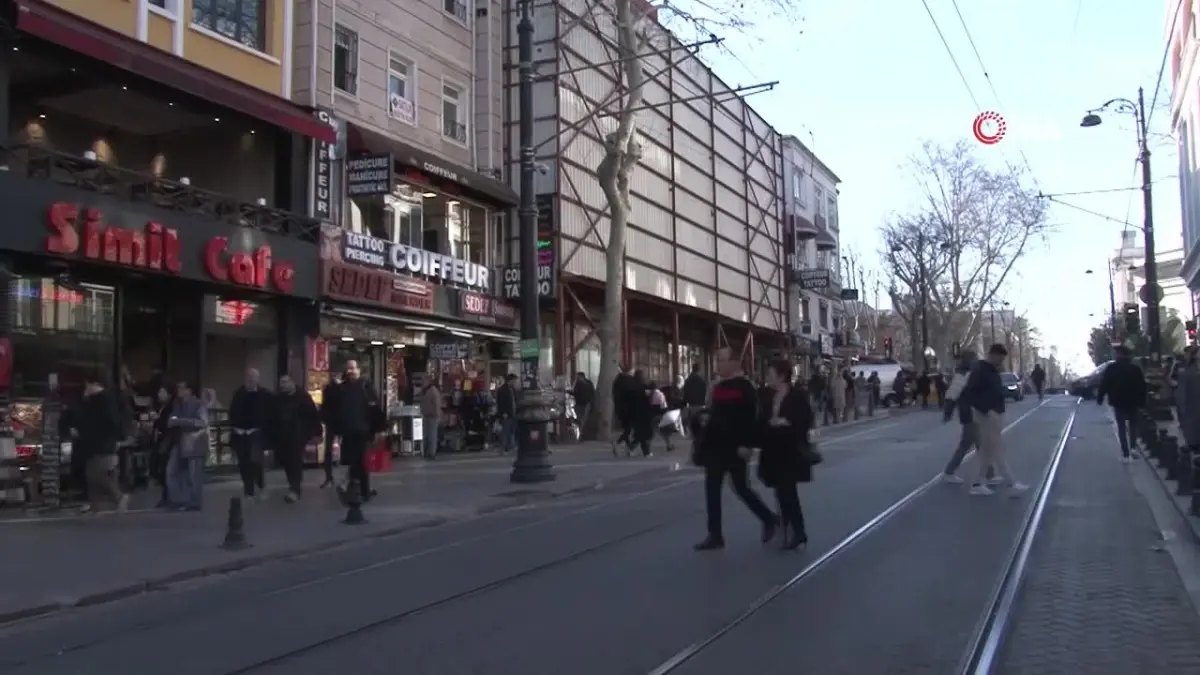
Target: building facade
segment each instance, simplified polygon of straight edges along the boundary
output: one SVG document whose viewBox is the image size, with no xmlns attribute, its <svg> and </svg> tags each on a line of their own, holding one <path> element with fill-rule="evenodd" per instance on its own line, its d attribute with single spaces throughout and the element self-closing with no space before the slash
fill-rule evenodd
<svg viewBox="0 0 1200 675">
<path fill-rule="evenodd" d="M 307 383 L 314 394 L 351 358 L 379 385 L 389 406 L 412 397 L 414 385 L 423 376 L 436 377 L 446 390 L 509 373 L 517 319 L 513 305 L 498 296 L 501 275 L 516 253 L 508 215 L 518 197 L 502 178 L 502 23 L 498 2 L 454 0 L 297 0 L 293 84 L 293 100 L 314 109 L 339 132 L 336 144 L 318 147 L 311 158 L 312 214 L 325 222 L 321 253 L 321 314 Z"/>
<path fill-rule="evenodd" d="M 23 448 L 37 455 L 42 431 L 57 432 L 41 413 L 48 397 L 68 404 L 80 395 L 84 377 L 108 373 L 146 405 L 160 388 L 185 379 L 225 405 L 248 367 L 258 368 L 265 381 L 304 370 L 305 336 L 314 324 L 319 291 L 319 222 L 307 215 L 306 158 L 314 146 L 335 142 L 335 131 L 290 100 L 292 0 L 238 3 L 239 20 L 230 22 L 214 0 L 4 0 L 0 5 L 5 43 L 0 52 L 0 113 L 7 135 L 0 145 L 0 193 L 10 223 L 0 235 L 0 390 L 10 401 Z"/>
<path fill-rule="evenodd" d="M 561 376 L 579 370 L 595 377 L 601 366 L 596 328 L 603 313 L 604 284 L 620 283 L 624 289 L 622 360 L 660 384 L 686 374 L 693 363 L 710 373 L 716 348 L 730 345 L 750 364 L 787 348 L 787 325 L 782 262 L 782 138 L 751 106 L 665 31 L 654 30 L 655 51 L 645 56 L 645 102 L 637 114 L 642 155 L 632 174 L 632 211 L 626 239 L 626 264 L 620 279 L 609 278 L 605 270 L 609 225 L 606 202 L 594 172 L 604 155 L 600 139 L 616 127 L 612 114 L 592 115 L 618 86 L 611 24 L 604 27 L 582 0 L 537 6 L 533 19 L 537 72 L 563 75 L 539 78 L 534 87 L 534 136 L 540 170 L 536 183 L 546 245 L 538 278 L 544 278 L 543 366 Z M 508 162 L 517 163 L 516 68 L 508 71 Z M 507 11 L 508 45 L 516 45 L 517 14 Z"/>
<path fill-rule="evenodd" d="M 808 148 L 794 136 L 785 136 L 783 140 L 785 201 L 785 245 L 791 257 L 788 267 L 789 328 L 807 354 L 817 359 L 856 356 L 842 324 L 843 314 L 838 199 L 840 179 Z"/>
<path fill-rule="evenodd" d="M 1183 261 L 1180 273 L 1188 290 L 1190 305 L 1187 317 L 1192 319 L 1200 310 L 1200 174 L 1197 169 L 1200 159 L 1200 106 L 1197 79 L 1200 74 L 1197 62 L 1200 57 L 1200 42 L 1197 38 L 1200 27 L 1200 4 L 1197 0 L 1174 1 L 1168 0 L 1164 28 L 1170 62 L 1171 92 L 1171 119 L 1178 145 L 1179 165 L 1178 169 L 1182 223 Z M 1159 272 L 1160 284 L 1167 274 Z"/>
</svg>

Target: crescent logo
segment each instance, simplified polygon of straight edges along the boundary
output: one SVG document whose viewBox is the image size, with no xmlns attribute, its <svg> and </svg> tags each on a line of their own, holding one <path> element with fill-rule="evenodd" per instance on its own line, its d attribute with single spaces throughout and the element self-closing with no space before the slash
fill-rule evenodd
<svg viewBox="0 0 1200 675">
<path fill-rule="evenodd" d="M 975 119 L 972 128 L 973 134 L 976 140 L 985 145 L 996 145 L 1006 134 L 1006 124 L 1004 118 L 996 112 L 986 111 L 979 114 Z"/>
</svg>

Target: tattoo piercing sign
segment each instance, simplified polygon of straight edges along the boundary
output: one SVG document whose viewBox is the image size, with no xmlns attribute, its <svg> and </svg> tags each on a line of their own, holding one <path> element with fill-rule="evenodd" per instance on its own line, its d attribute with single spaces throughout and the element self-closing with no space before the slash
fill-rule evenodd
<svg viewBox="0 0 1200 675">
<path fill-rule="evenodd" d="M 1000 114 L 992 111 L 981 112 L 975 119 L 972 128 L 973 134 L 976 140 L 985 145 L 996 145 L 1006 134 L 1006 122 Z"/>
</svg>

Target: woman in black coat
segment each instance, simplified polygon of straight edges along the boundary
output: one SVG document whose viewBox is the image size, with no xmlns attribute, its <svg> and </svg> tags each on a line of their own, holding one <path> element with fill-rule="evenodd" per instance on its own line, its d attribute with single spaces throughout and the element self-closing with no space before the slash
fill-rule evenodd
<svg viewBox="0 0 1200 675">
<path fill-rule="evenodd" d="M 813 425 L 813 413 L 806 390 L 791 385 L 791 363 L 781 360 L 769 363 L 766 376 L 767 391 L 760 401 L 758 437 L 761 451 L 758 470 L 759 476 L 765 485 L 774 489 L 778 502 L 785 534 L 784 549 L 793 551 L 808 542 L 797 489 L 797 483 L 812 481 L 812 455 L 808 447 L 810 431 Z"/>
</svg>

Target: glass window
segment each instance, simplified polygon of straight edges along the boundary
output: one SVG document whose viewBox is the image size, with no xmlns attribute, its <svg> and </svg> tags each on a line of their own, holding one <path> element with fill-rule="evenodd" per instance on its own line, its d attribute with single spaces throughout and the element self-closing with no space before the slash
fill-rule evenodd
<svg viewBox="0 0 1200 675">
<path fill-rule="evenodd" d="M 335 27 L 334 46 L 334 71 L 333 76 L 335 88 L 346 93 L 353 95 L 357 95 L 358 73 L 358 34 L 340 24 Z"/>
<path fill-rule="evenodd" d="M 830 229 L 838 229 L 838 217 L 836 197 L 835 193 L 831 192 L 827 194 L 827 216 Z"/>
<path fill-rule="evenodd" d="M 443 8 L 445 12 L 465 24 L 467 21 L 466 4 L 461 0 L 443 0 Z"/>
<path fill-rule="evenodd" d="M 810 301 L 807 297 L 803 297 L 800 304 L 802 322 L 807 322 L 811 321 L 810 314 Z"/>
<path fill-rule="evenodd" d="M 828 303 L 824 301 L 819 301 L 819 324 L 822 329 L 827 329 L 830 327 L 829 320 L 829 307 Z"/>
<path fill-rule="evenodd" d="M 796 187 L 798 203 L 802 206 L 806 206 L 807 202 L 806 187 L 807 182 L 803 171 L 797 167 L 796 172 L 796 179 L 797 185 Z"/>
<path fill-rule="evenodd" d="M 389 54 L 388 84 L 388 106 L 389 116 L 409 124 L 416 124 L 416 89 L 415 80 L 416 68 L 414 62 L 394 54 Z"/>
<path fill-rule="evenodd" d="M 260 52 L 266 50 L 266 0 L 192 0 L 192 23 Z"/>
<path fill-rule="evenodd" d="M 464 88 L 449 82 L 444 82 L 442 89 L 442 103 L 443 135 L 452 140 L 463 144 L 467 142 L 466 108 L 463 94 Z"/>
</svg>

